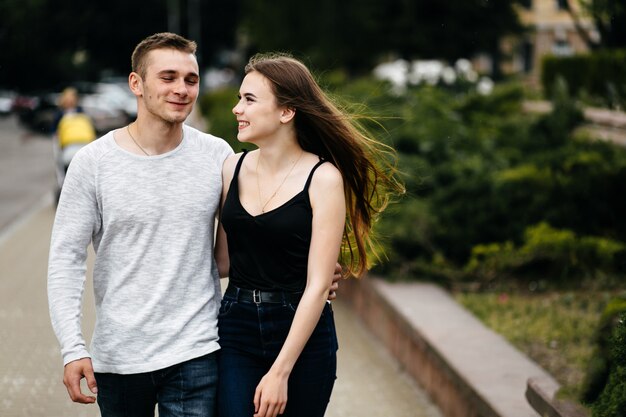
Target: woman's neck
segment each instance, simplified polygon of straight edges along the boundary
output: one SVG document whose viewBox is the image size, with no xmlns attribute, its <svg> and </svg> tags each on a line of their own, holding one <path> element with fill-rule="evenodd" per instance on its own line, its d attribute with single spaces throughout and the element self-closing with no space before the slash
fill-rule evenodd
<svg viewBox="0 0 626 417">
<path fill-rule="evenodd" d="M 270 144 L 263 144 L 259 146 L 259 154 L 260 162 L 267 171 L 272 171 L 277 172 L 282 170 L 286 167 L 292 166 L 294 161 L 302 155 L 303 150 L 295 139 L 291 140 L 281 141 L 274 141 Z"/>
</svg>

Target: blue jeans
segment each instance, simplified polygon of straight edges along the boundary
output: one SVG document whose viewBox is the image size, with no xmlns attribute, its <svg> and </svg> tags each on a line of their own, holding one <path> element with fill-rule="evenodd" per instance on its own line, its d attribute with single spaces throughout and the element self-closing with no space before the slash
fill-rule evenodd
<svg viewBox="0 0 626 417">
<path fill-rule="evenodd" d="M 219 316 L 219 341 L 221 348 L 219 355 L 218 410 L 219 417 L 251 417 L 254 413 L 253 399 L 255 390 L 262 377 L 268 372 L 283 345 L 292 323 L 297 305 L 288 303 L 258 303 L 237 301 L 226 296 L 222 301 Z M 320 417 L 324 415 L 336 377 L 336 362 L 337 340 L 331 305 L 327 303 L 316 327 L 291 372 L 288 383 L 288 397 L 285 413 L 281 416 Z"/>
<path fill-rule="evenodd" d="M 159 417 L 211 417 L 215 416 L 217 380 L 218 376 L 216 352 L 202 357 L 194 359 L 157 371 L 135 374 L 128 374 L 96 373 L 95 377 L 98 385 L 98 394 L 97 399 L 102 417 L 154 417 L 156 404 L 158 404 Z"/>
</svg>

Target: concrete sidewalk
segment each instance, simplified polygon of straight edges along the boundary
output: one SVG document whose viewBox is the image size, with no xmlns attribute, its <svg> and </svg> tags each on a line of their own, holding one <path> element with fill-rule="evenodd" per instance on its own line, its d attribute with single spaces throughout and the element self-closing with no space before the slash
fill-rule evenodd
<svg viewBox="0 0 626 417">
<path fill-rule="evenodd" d="M 0 417 L 90 417 L 99 415 L 97 406 L 72 404 L 62 383 L 62 367 L 58 345 L 49 321 L 46 293 L 46 275 L 49 240 L 54 213 L 52 205 L 44 205 L 22 220 L 0 244 Z M 327 417 L 350 417 L 354 416 L 375 417 L 441 417 L 439 411 L 390 356 L 381 344 L 368 333 L 353 312 L 343 302 L 334 302 L 340 344 L 338 377 Z M 83 329 L 85 335 L 91 335 L 94 317 L 92 286 L 89 279 L 85 291 Z"/>
</svg>

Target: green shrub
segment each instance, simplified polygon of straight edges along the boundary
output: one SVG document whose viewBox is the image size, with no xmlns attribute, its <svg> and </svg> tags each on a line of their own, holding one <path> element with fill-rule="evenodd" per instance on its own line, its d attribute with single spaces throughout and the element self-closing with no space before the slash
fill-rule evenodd
<svg viewBox="0 0 626 417">
<path fill-rule="evenodd" d="M 556 148 L 565 145 L 571 138 L 571 133 L 583 120 L 583 115 L 568 89 L 568 81 L 559 75 L 554 81 L 554 85 L 550 92 L 553 104 L 553 111 L 542 117 L 534 127 L 533 134 L 541 142 L 537 144 L 543 149 L 550 148 Z"/>
<path fill-rule="evenodd" d="M 517 84 L 497 84 L 492 94 L 483 96 L 469 90 L 447 90 L 430 86 L 409 87 L 404 94 L 392 93 L 387 83 L 365 78 L 350 80 L 343 72 L 329 72 L 321 75 L 322 84 L 338 97 L 337 104 L 367 117 L 374 115 L 374 120 L 361 119 L 375 136 L 396 148 L 399 153 L 399 167 L 406 183 L 407 195 L 385 213 L 377 227 L 390 259 L 377 269 L 419 278 L 426 276 L 445 282 L 455 279 L 477 278 L 487 281 L 501 277 L 541 275 L 555 282 L 577 284 L 586 278 L 626 272 L 626 221 L 626 151 L 611 144 L 571 135 L 582 118 L 563 81 L 553 90 L 554 110 L 546 115 L 529 115 L 520 111 L 524 90 Z M 210 124 L 210 132 L 227 140 L 238 151 L 235 119 L 231 111 L 236 102 L 237 90 L 231 88 L 212 92 L 201 97 L 200 106 Z"/>
<path fill-rule="evenodd" d="M 619 314 L 613 315 L 612 327 L 609 335 L 607 344 L 608 358 L 607 363 L 608 375 L 606 379 L 606 383 L 597 399 L 592 405 L 593 417 L 621 417 L 626 415 L 626 301 L 622 299 L 622 302 Z"/>
<path fill-rule="evenodd" d="M 616 254 L 623 253 L 626 247 L 623 243 L 600 237 L 587 236 L 579 237 L 570 230 L 556 229 L 543 222 L 526 229 L 523 244 L 516 248 L 511 242 L 476 245 L 472 249 L 471 256 L 465 267 L 466 271 L 475 275 L 479 280 L 487 282 L 505 276 L 532 277 L 546 274 L 551 277 L 553 283 L 561 284 L 572 278 L 589 277 L 595 277 L 601 274 L 611 274 L 616 272 Z"/>
<path fill-rule="evenodd" d="M 595 349 L 588 365 L 581 394 L 581 399 L 584 403 L 591 404 L 597 401 L 605 387 L 609 377 L 610 365 L 611 361 L 610 356 L 610 348 L 611 338 L 614 332 L 616 325 L 618 316 L 622 313 L 626 312 L 626 298 L 620 297 L 611 300 L 604 309 L 597 329 L 595 333 Z"/>
<path fill-rule="evenodd" d="M 236 138 L 237 130 L 236 119 L 232 112 L 232 108 L 237 104 L 237 89 L 232 87 L 228 87 L 209 92 L 200 97 L 199 106 L 209 125 L 208 131 L 212 134 L 225 139 L 236 151 L 241 147 Z"/>
</svg>

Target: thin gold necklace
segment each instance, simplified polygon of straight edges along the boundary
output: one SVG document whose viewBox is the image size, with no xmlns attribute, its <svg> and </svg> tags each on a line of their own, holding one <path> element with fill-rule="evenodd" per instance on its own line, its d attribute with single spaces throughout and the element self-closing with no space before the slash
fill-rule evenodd
<svg viewBox="0 0 626 417">
<path fill-rule="evenodd" d="M 147 156 L 151 156 L 137 141 L 132 134 L 130 130 L 130 126 L 132 123 L 128 125 L 127 125 L 126 129 L 128 133 L 132 140 L 141 151 Z M 184 130 L 183 130 L 181 135 L 181 139 L 179 143 L 182 142 L 182 141 L 184 137 Z"/>
<path fill-rule="evenodd" d="M 265 204 L 262 203 L 261 188 L 260 189 L 259 174 L 258 169 L 261 155 L 259 150 L 259 155 L 257 160 L 256 169 L 257 188 L 258 190 L 259 204 L 261 207 L 261 212 L 265 214 L 265 208 L 269 203 L 276 195 L 299 161 L 303 155 L 304 151 L 302 150 L 297 160 L 295 161 L 282 181 L 273 193 L 265 203 Z"/>
<path fill-rule="evenodd" d="M 130 130 L 130 125 L 131 124 L 127 125 L 127 131 L 132 140 L 141 151 L 147 156 L 151 156 L 136 140 L 132 134 Z"/>
</svg>

